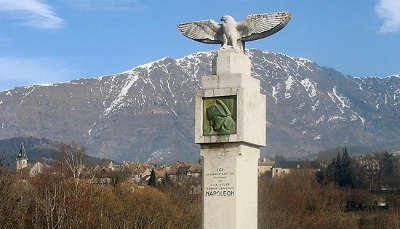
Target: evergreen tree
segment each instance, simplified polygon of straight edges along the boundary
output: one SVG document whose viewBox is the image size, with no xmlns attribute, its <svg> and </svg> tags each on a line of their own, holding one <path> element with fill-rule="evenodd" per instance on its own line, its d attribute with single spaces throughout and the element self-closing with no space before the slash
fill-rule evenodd
<svg viewBox="0 0 400 229">
<path fill-rule="evenodd" d="M 388 177 L 392 175 L 393 173 L 393 156 L 386 151 L 383 154 L 382 163 L 383 167 L 382 170 L 382 174 L 384 177 Z"/>
<path fill-rule="evenodd" d="M 342 158 L 341 156 L 341 161 L 340 165 L 341 173 L 339 179 L 339 185 L 342 186 L 347 186 L 351 187 L 353 186 L 352 177 L 351 165 L 351 161 L 346 148 L 344 148 Z"/>
<path fill-rule="evenodd" d="M 156 177 L 154 169 L 151 170 L 150 178 L 148 182 L 148 185 L 152 186 L 156 186 Z"/>
<path fill-rule="evenodd" d="M 338 152 L 336 160 L 334 166 L 335 164 L 334 176 L 334 180 L 336 184 L 340 184 L 340 182 L 342 178 L 342 166 L 341 168 L 342 163 L 340 162 L 342 162 L 340 152 Z"/>
<path fill-rule="evenodd" d="M 345 186 L 352 187 L 354 186 L 352 170 L 352 161 L 348 153 L 346 148 L 344 148 L 342 152 L 338 152 L 336 158 L 337 159 L 332 159 L 332 161 L 323 172 L 323 178 L 321 178 L 321 174 L 317 174 L 317 178 L 320 182 L 321 183 L 325 183 L 334 182 L 338 185 L 341 186 Z"/>
<path fill-rule="evenodd" d="M 335 182 L 336 180 L 336 166 L 335 159 L 332 159 L 332 161 L 328 166 L 326 169 L 326 175 L 327 183 L 331 182 Z"/>
</svg>

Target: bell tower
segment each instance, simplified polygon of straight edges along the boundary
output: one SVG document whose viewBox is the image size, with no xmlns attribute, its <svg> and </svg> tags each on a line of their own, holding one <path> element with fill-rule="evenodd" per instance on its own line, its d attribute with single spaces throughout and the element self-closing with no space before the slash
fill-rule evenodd
<svg viewBox="0 0 400 229">
<path fill-rule="evenodd" d="M 17 172 L 24 168 L 28 166 L 28 159 L 25 152 L 24 144 L 22 142 L 20 148 L 20 149 L 16 159 L 16 172 Z"/>
</svg>

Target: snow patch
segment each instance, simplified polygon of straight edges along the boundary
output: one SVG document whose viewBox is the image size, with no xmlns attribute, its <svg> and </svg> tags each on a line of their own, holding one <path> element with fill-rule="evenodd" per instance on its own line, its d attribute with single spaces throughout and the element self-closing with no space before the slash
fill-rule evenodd
<svg viewBox="0 0 400 229">
<path fill-rule="evenodd" d="M 55 85 L 56 84 L 49 83 L 46 83 L 42 84 L 36 84 L 33 86 L 46 87 L 50 87 Z"/>
<path fill-rule="evenodd" d="M 365 121 L 366 119 L 358 114 L 359 113 L 355 112 L 354 113 L 361 121 L 364 128 L 365 126 Z"/>
<path fill-rule="evenodd" d="M 156 152 L 152 152 L 150 156 L 146 161 L 148 163 L 159 163 L 163 162 L 163 161 L 167 155 L 171 154 L 171 152 L 155 151 Z"/>
<path fill-rule="evenodd" d="M 123 99 L 126 97 L 129 90 L 138 79 L 138 75 L 132 75 L 132 73 L 128 73 L 130 74 L 124 86 L 117 97 L 111 104 L 104 112 L 104 116 L 106 116 L 115 109 L 118 108 L 122 107 L 127 104 L 125 104 L 123 103 Z"/>
<path fill-rule="evenodd" d="M 335 116 L 330 116 L 328 120 L 328 122 L 338 120 L 346 120 L 346 118 L 338 115 L 333 115 Z"/>
<path fill-rule="evenodd" d="M 384 79 L 389 78 L 393 78 L 391 77 L 396 78 L 400 78 L 400 74 L 396 75 L 392 75 L 385 77 L 383 77 Z"/>
<path fill-rule="evenodd" d="M 289 76 L 287 80 L 285 82 L 286 85 L 285 90 L 286 88 L 285 94 L 285 98 L 287 99 L 291 97 L 291 94 L 288 92 L 291 88 L 294 82 L 293 77 L 291 76 Z"/>
<path fill-rule="evenodd" d="M 90 130 L 89 128 L 88 135 L 91 136 L 92 131 L 92 127 Z"/>
<path fill-rule="evenodd" d="M 211 51 L 208 51 L 204 52 L 200 52 L 194 53 L 184 57 L 177 59 L 176 60 L 178 64 L 180 64 L 185 61 L 188 60 L 193 60 L 198 61 L 200 57 L 204 56 L 208 58 L 209 57 L 211 57 L 215 55 L 215 52 Z"/>
<path fill-rule="evenodd" d="M 300 81 L 302 82 L 300 82 L 308 93 L 309 93 L 309 97 L 315 97 L 317 95 L 317 91 L 314 84 L 316 84 L 309 79 L 307 78 L 302 80 Z"/>
<path fill-rule="evenodd" d="M 317 125 L 325 120 L 325 115 L 322 115 L 319 119 L 315 121 L 315 125 Z"/>
<path fill-rule="evenodd" d="M 315 101 L 317 102 L 312 106 L 312 111 L 315 111 L 319 105 L 319 100 Z"/>
<path fill-rule="evenodd" d="M 344 111 L 342 108 L 350 108 L 350 103 L 348 98 L 343 96 L 340 96 L 337 94 L 336 87 L 333 87 L 332 90 L 332 92 L 328 92 L 328 94 L 331 99 L 337 107 L 341 112 L 343 115 Z"/>
<path fill-rule="evenodd" d="M 360 90 L 362 91 L 363 89 L 361 85 L 361 84 L 362 83 L 358 84 Z"/>
<path fill-rule="evenodd" d="M 275 86 L 272 86 L 272 96 L 275 100 L 276 105 L 278 100 L 276 96 L 278 94 L 277 90 Z M 279 89 L 279 86 L 278 87 Z"/>
<path fill-rule="evenodd" d="M 0 100 L 0 105 L 4 104 L 3 103 L 3 100 Z"/>
<path fill-rule="evenodd" d="M 296 123 L 297 119 L 295 118 L 291 120 L 289 124 L 292 125 Z"/>
<path fill-rule="evenodd" d="M 313 137 L 313 139 L 314 141 L 319 140 L 321 139 L 321 135 L 317 135 Z"/>
<path fill-rule="evenodd" d="M 303 63 L 312 63 L 312 60 L 306 58 L 300 57 L 294 57 L 296 58 L 292 58 Z"/>
<path fill-rule="evenodd" d="M 130 70 L 120 73 L 121 74 L 134 74 L 136 70 L 140 69 L 144 69 L 148 72 L 150 72 L 150 71 L 154 64 L 156 64 L 163 61 L 167 59 L 169 57 L 165 57 L 160 59 L 159 60 L 148 63 L 141 65 L 138 66 Z"/>
<path fill-rule="evenodd" d="M 350 100 L 346 97 L 339 96 L 336 91 L 336 87 L 333 87 L 332 92 L 333 90 L 333 94 L 341 104 L 342 107 L 345 108 L 350 108 L 349 104 L 348 106 L 349 101 Z"/>
<path fill-rule="evenodd" d="M 290 57 L 291 59 L 295 61 L 297 65 L 302 67 L 309 71 L 313 72 L 313 69 L 306 65 L 307 64 L 312 63 L 312 61 L 308 59 L 300 57 Z"/>
</svg>

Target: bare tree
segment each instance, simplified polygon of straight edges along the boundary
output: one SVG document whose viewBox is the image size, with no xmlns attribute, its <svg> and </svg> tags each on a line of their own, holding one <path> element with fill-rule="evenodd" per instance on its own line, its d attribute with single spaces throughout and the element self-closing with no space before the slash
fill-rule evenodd
<svg viewBox="0 0 400 229">
<path fill-rule="evenodd" d="M 71 174 L 71 175 L 74 180 L 75 185 L 75 189 L 77 189 L 79 185 L 80 178 L 82 174 L 84 167 L 84 160 L 86 156 L 86 151 L 85 147 L 77 145 L 70 146 L 65 144 L 61 144 L 60 147 L 60 152 L 62 153 L 63 161 L 62 161 Z"/>
<path fill-rule="evenodd" d="M 369 189 L 372 190 L 372 189 L 375 185 L 374 182 L 377 182 L 376 179 L 377 181 L 376 177 L 380 167 L 377 159 L 375 155 L 371 154 L 366 154 L 368 155 L 364 155 L 361 157 L 360 164 L 361 166 L 365 172 L 366 177 L 369 179 Z"/>
</svg>

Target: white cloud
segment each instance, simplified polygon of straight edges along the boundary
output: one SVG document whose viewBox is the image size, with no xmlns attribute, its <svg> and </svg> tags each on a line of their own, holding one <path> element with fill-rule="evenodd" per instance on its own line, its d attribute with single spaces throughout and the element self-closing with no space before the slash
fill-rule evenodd
<svg viewBox="0 0 400 229">
<path fill-rule="evenodd" d="M 23 21 L 22 23 L 23 25 L 35 27 L 45 29 L 51 29 L 60 27 L 63 23 L 63 19 L 57 16 L 51 7 L 43 2 L 43 0 L 0 0 L 0 11 L 7 12 L 11 16 L 18 19 Z"/>
<path fill-rule="evenodd" d="M 375 10 L 379 17 L 381 17 L 384 21 L 383 25 L 379 28 L 379 32 L 385 33 L 388 32 L 393 32 L 400 31 L 400 0 L 379 0 L 379 2 L 376 7 Z"/>
<path fill-rule="evenodd" d="M 48 58 L 31 58 L 9 57 L 0 57 L 0 80 L 4 82 L 7 81 L 19 82 L 24 85 L 31 84 L 45 83 L 58 82 L 65 81 L 71 79 L 74 73 L 71 67 L 61 61 L 56 60 Z"/>
</svg>

